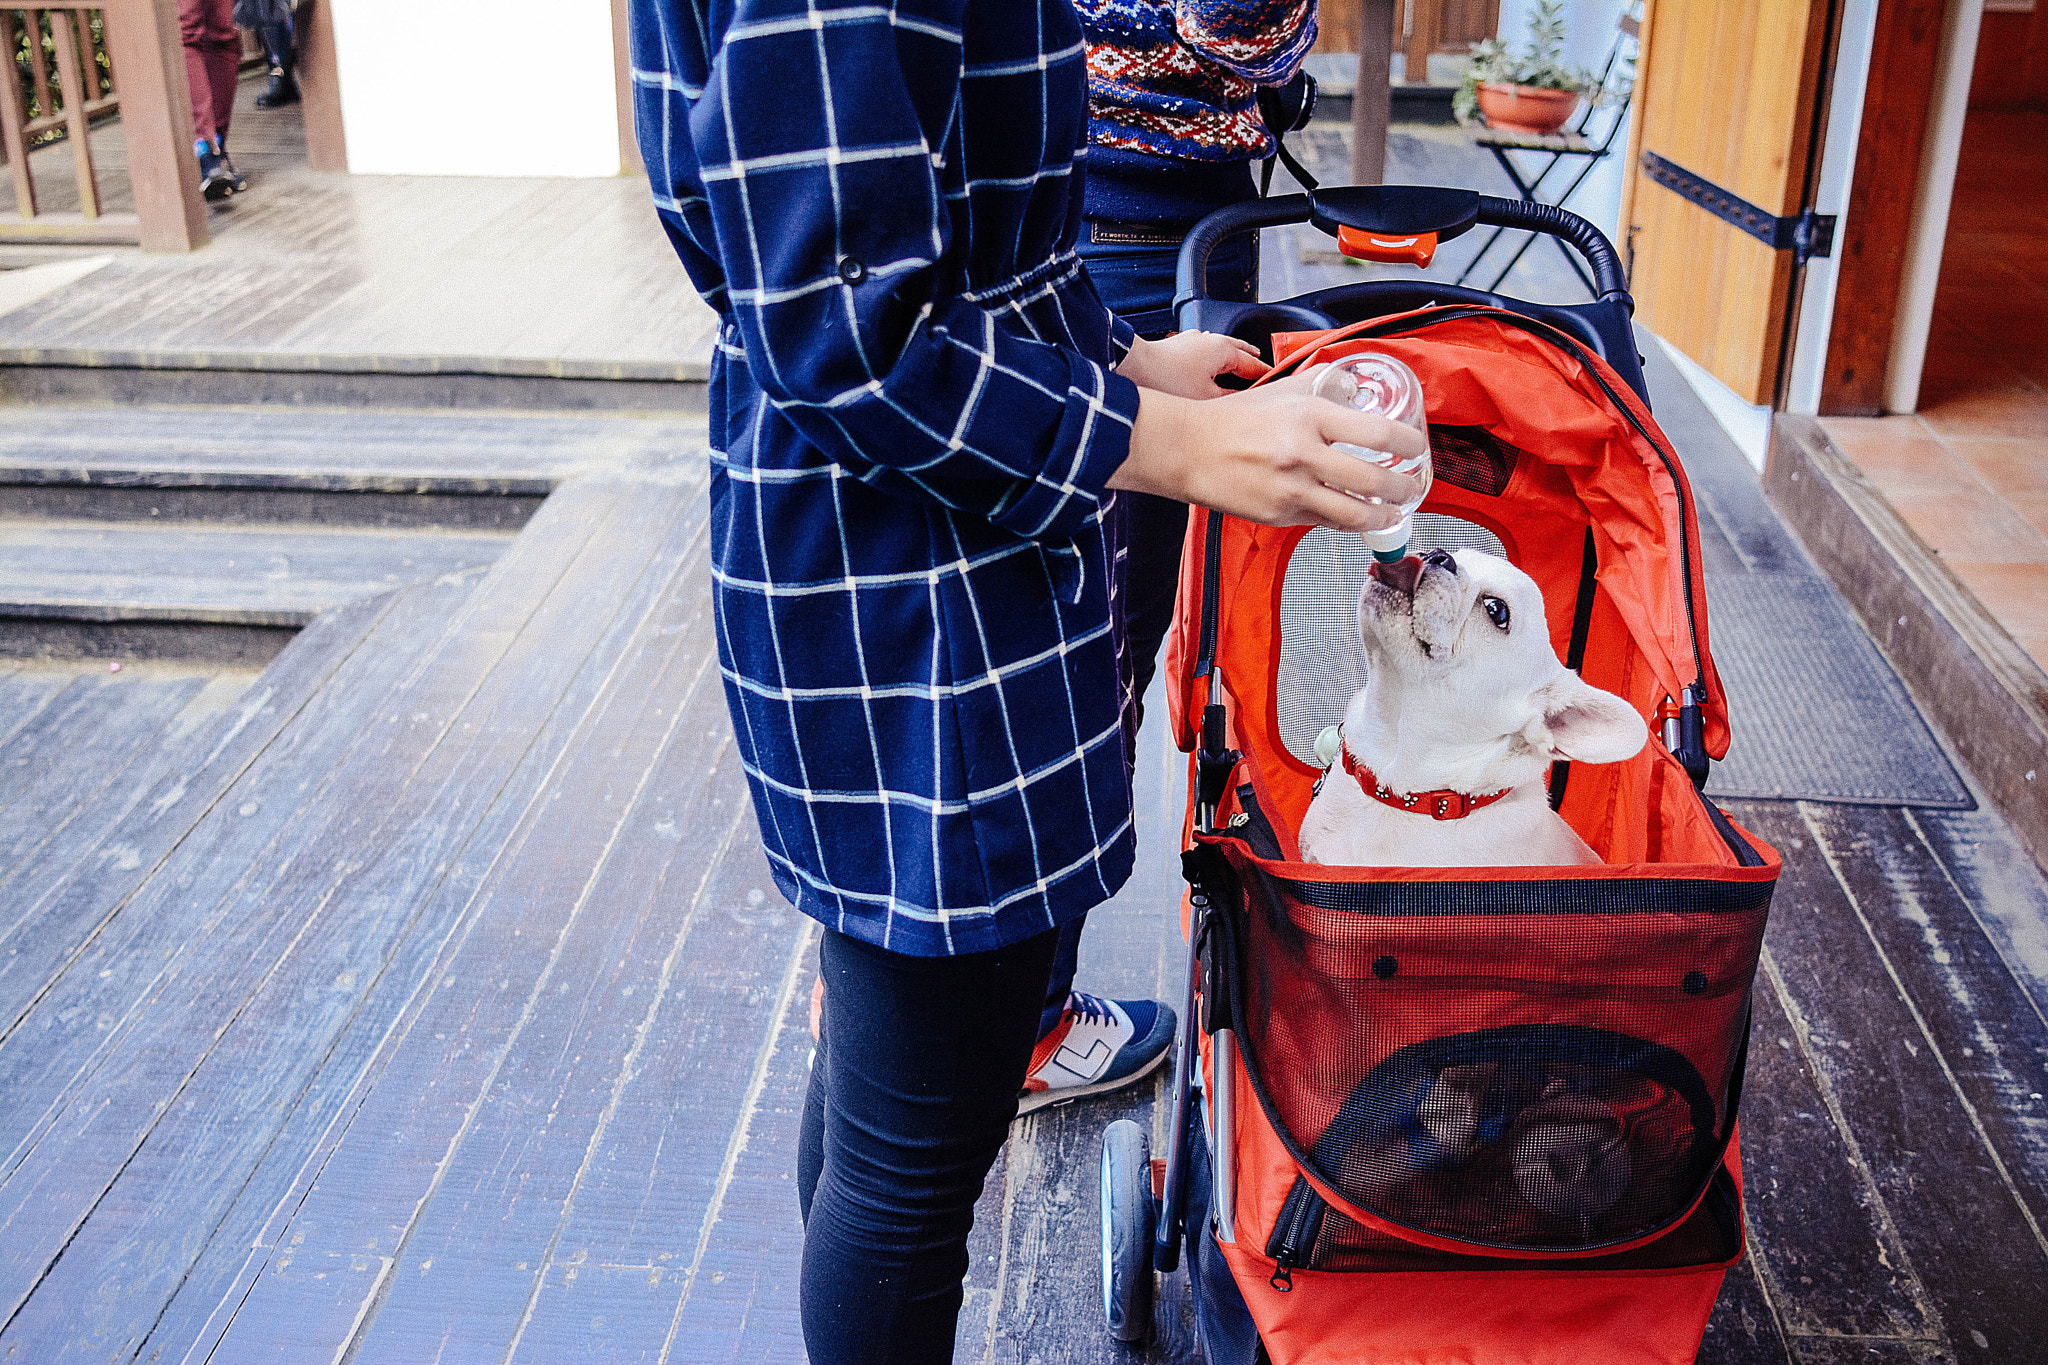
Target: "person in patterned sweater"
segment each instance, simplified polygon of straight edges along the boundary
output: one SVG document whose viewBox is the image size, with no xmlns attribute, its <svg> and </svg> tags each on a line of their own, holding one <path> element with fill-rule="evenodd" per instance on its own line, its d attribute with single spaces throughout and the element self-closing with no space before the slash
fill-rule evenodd
<svg viewBox="0 0 2048 1365">
<path fill-rule="evenodd" d="M 1194 222 L 1216 209 L 1257 196 L 1251 164 L 1272 155 L 1276 139 L 1259 114 L 1258 87 L 1291 81 L 1317 37 L 1316 0 L 1073 0 L 1086 36 L 1090 103 L 1083 211 L 1086 222 L 1078 249 L 1105 305 L 1143 336 L 1157 338 L 1171 331 L 1175 266 L 1181 242 Z M 1084 917 L 1064 924 L 1020 1112 L 1120 1088 L 1148 1075 L 1167 1055 L 1174 1019 L 1172 1010 L 1151 1000 L 1110 1000 L 1072 989 Z M 1134 492 L 1127 503 L 1127 575 L 1123 603 L 1136 699 L 1141 704 L 1172 616 L 1188 508 L 1170 499 Z M 1256 234 L 1226 241 L 1212 256 L 1207 287 L 1214 298 L 1249 301 L 1257 295 L 1258 253 Z"/>
</svg>

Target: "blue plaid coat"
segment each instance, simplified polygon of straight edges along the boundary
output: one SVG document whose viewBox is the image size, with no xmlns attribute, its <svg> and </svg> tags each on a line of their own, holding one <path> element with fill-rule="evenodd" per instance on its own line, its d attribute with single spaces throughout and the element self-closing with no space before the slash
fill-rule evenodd
<svg viewBox="0 0 2048 1365">
<path fill-rule="evenodd" d="M 811 0 L 632 0 L 636 127 L 660 215 L 695 285 L 723 316 L 710 382 L 712 558 L 719 653 L 738 746 L 776 880 L 797 908 L 851 935 L 912 955 L 982 952 L 1037 934 L 1109 897 L 1129 874 L 1134 842 L 1125 727 L 1130 708 L 1114 602 L 1118 519 L 1104 482 L 1126 457 L 1138 392 L 1111 370 L 1130 334 L 1105 311 L 1075 256 L 1088 111 L 1084 44 L 1069 0 L 906 0 L 891 6 Z"/>
</svg>

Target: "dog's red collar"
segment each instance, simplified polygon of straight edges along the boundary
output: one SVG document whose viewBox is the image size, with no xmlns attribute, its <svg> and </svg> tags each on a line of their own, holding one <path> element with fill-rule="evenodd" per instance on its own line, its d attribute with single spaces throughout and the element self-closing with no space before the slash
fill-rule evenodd
<svg viewBox="0 0 2048 1365">
<path fill-rule="evenodd" d="M 1343 770 L 1352 776 L 1367 796 L 1397 810 L 1426 815 L 1439 821 L 1460 819 L 1505 797 L 1511 789 L 1504 789 L 1481 795 L 1442 789 L 1419 792 L 1397 793 L 1386 788 L 1369 768 L 1358 762 L 1346 745 L 1340 752 Z"/>
</svg>

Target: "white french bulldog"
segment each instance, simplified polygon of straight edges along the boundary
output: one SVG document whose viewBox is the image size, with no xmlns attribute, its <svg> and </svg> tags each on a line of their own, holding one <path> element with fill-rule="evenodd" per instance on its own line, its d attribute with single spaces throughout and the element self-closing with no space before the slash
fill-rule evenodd
<svg viewBox="0 0 2048 1365">
<path fill-rule="evenodd" d="M 1634 756 L 1649 738 L 1646 723 L 1624 699 L 1587 684 L 1563 666 L 1552 649 L 1540 590 L 1530 577 L 1502 558 L 1476 550 L 1436 551 L 1374 566 L 1357 610 L 1368 679 L 1344 715 L 1340 750 L 1320 754 L 1330 765 L 1298 832 L 1304 861 L 1353 866 L 1512 866 L 1596 864 L 1602 860 L 1548 805 L 1546 776 L 1553 760 L 1606 764 Z"/>
</svg>

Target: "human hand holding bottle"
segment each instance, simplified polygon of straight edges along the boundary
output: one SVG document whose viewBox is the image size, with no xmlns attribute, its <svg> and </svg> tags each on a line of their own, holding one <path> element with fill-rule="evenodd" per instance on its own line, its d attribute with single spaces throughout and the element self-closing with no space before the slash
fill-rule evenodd
<svg viewBox="0 0 2048 1365">
<path fill-rule="evenodd" d="M 1348 455 L 1339 445 L 1386 452 L 1401 462 L 1427 456 L 1427 437 L 1412 427 L 1380 414 L 1363 412 L 1314 396 L 1324 366 L 1272 383 L 1199 401 L 1141 385 L 1139 411 L 1126 461 L 1108 481 L 1110 487 L 1159 494 L 1267 525 L 1319 525 L 1352 532 L 1384 531 L 1402 523 L 1404 504 L 1419 503 L 1427 488 L 1412 475 Z"/>
</svg>

